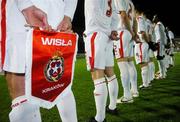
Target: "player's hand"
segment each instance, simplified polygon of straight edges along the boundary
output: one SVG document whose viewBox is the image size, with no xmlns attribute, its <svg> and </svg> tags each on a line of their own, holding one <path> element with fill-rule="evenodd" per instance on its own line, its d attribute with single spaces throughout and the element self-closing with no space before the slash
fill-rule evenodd
<svg viewBox="0 0 180 122">
<path fill-rule="evenodd" d="M 72 27 L 71 18 L 67 16 L 64 16 L 63 20 L 61 21 L 57 28 L 57 32 L 59 29 L 59 31 L 64 32 L 73 32 L 72 29 Z"/>
<path fill-rule="evenodd" d="M 110 37 L 111 40 L 119 40 L 118 34 L 117 31 L 112 31 Z"/>
<path fill-rule="evenodd" d="M 23 10 L 22 11 L 22 12 L 28 24 L 33 27 L 39 27 L 43 29 L 43 30 L 50 31 L 52 30 L 51 26 L 48 24 L 47 17 L 46 13 L 34 6 L 32 6 L 27 8 Z"/>
</svg>

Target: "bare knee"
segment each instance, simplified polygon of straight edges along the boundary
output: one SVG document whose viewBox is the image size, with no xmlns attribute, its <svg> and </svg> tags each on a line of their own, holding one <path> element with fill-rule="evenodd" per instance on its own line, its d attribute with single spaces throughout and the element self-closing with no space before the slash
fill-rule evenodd
<svg viewBox="0 0 180 122">
<path fill-rule="evenodd" d="M 91 71 L 92 79 L 94 80 L 99 79 L 104 77 L 104 70 L 100 69 L 95 69 Z"/>
<path fill-rule="evenodd" d="M 111 77 L 115 74 L 114 71 L 114 67 L 106 67 L 105 70 L 105 74 L 107 77 Z"/>
</svg>

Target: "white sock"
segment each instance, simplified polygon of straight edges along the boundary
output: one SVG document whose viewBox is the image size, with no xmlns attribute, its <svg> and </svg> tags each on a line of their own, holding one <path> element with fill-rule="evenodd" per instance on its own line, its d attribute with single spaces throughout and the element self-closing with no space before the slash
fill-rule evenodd
<svg viewBox="0 0 180 122">
<path fill-rule="evenodd" d="M 102 122 L 105 118 L 105 110 L 107 98 L 108 91 L 107 93 L 107 88 L 105 80 L 105 78 L 101 78 L 101 79 L 94 80 L 95 89 L 94 91 L 94 95 L 96 107 L 96 114 L 95 118 L 98 122 Z"/>
<path fill-rule="evenodd" d="M 117 79 L 115 75 L 111 76 L 113 77 L 107 77 L 108 84 L 108 88 L 110 100 L 109 109 L 114 110 L 116 107 L 116 103 L 118 95 L 118 92 L 119 88 Z"/>
<path fill-rule="evenodd" d="M 152 79 L 151 77 L 152 75 L 152 66 L 150 61 L 148 64 L 148 84 L 150 84 Z"/>
<path fill-rule="evenodd" d="M 166 60 L 162 60 L 162 70 L 163 78 L 167 77 L 166 76 L 166 74 L 167 70 L 165 66 L 166 64 Z"/>
<path fill-rule="evenodd" d="M 164 61 L 160 60 L 159 59 L 158 64 L 160 75 L 161 78 L 163 75 L 163 62 Z"/>
<path fill-rule="evenodd" d="M 57 104 L 57 109 L 58 107 L 59 114 L 62 120 L 62 122 L 77 122 L 77 118 L 76 105 L 75 99 L 73 94 L 72 89 L 67 95 L 63 97 L 61 101 Z"/>
<path fill-rule="evenodd" d="M 148 66 L 145 66 L 141 68 L 141 72 L 143 84 L 144 86 L 148 86 Z"/>
<path fill-rule="evenodd" d="M 137 84 L 137 71 L 135 66 L 132 60 L 130 63 L 129 61 L 129 67 L 128 67 L 130 71 L 130 78 L 131 88 L 131 92 L 136 93 L 138 93 Z"/>
<path fill-rule="evenodd" d="M 121 80 L 123 88 L 124 94 L 123 96 L 127 98 L 132 98 L 131 92 L 130 89 L 130 73 L 128 67 L 128 62 L 118 62 L 118 64 L 121 74 Z"/>
<path fill-rule="evenodd" d="M 165 78 L 166 77 L 166 73 L 165 60 L 160 60 L 158 63 L 159 66 L 160 76 L 161 77 Z"/>
<path fill-rule="evenodd" d="M 16 98 L 12 101 L 12 109 L 10 113 L 9 114 L 9 118 L 10 122 L 41 122 L 41 117 L 39 107 L 30 103 L 27 100 L 25 96 L 20 96 Z"/>
<path fill-rule="evenodd" d="M 172 55 L 170 58 L 170 64 L 174 66 L 174 61 Z"/>
<path fill-rule="evenodd" d="M 154 80 L 155 76 L 155 66 L 154 62 L 151 62 L 152 68 L 152 80 Z"/>
</svg>

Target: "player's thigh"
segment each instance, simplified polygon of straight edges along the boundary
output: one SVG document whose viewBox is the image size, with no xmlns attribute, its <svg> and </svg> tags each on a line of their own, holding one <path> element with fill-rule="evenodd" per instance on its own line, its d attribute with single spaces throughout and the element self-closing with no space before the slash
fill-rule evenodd
<svg viewBox="0 0 180 122">
<path fill-rule="evenodd" d="M 93 69 L 91 68 L 100 69 L 105 69 L 106 57 L 106 49 L 108 41 L 108 39 L 109 39 L 107 35 L 101 32 L 96 32 L 98 33 L 93 33 L 88 35 L 85 40 L 85 47 L 86 55 L 87 65 L 89 68 L 87 69 Z"/>
<path fill-rule="evenodd" d="M 149 47 L 147 43 L 145 41 L 142 46 L 142 54 L 143 62 L 148 62 L 149 60 Z"/>
</svg>

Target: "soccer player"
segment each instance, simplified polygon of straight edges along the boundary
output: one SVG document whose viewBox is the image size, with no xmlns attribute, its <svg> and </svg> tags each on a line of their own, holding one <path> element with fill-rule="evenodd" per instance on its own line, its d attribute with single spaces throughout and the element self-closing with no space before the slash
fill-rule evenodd
<svg viewBox="0 0 180 122">
<path fill-rule="evenodd" d="M 131 73 L 130 74 L 131 90 L 132 97 L 138 97 L 139 95 L 139 93 L 137 87 L 137 72 L 134 62 L 134 49 L 136 40 L 137 28 L 137 24 L 135 14 L 135 7 L 132 1 L 133 0 L 129 0 L 129 13 L 128 11 L 129 15 L 128 16 L 130 20 L 130 24 L 132 28 L 132 30 L 134 33 L 134 37 L 132 37 L 132 41 L 130 43 L 130 56 L 129 54 L 130 58 L 129 61 L 130 69 Z"/>
<path fill-rule="evenodd" d="M 140 65 L 141 69 L 141 73 L 142 79 L 143 84 L 138 87 L 141 89 L 149 87 L 149 77 L 148 79 L 149 73 L 149 69 L 148 65 L 149 59 L 149 47 L 148 43 L 147 30 L 145 18 L 144 19 L 143 13 L 140 9 L 136 14 L 137 18 L 138 31 L 137 31 L 139 38 L 139 42 L 135 44 L 135 55 L 136 63 Z"/>
<path fill-rule="evenodd" d="M 149 61 L 148 66 L 149 64 L 149 83 L 150 85 L 151 81 L 153 81 L 155 77 L 154 74 L 155 76 L 155 66 L 153 60 L 154 54 L 153 50 L 154 51 L 156 50 L 151 49 L 149 45 Z M 146 19 L 146 25 L 147 31 L 147 35 L 149 42 L 155 43 L 152 36 L 153 32 L 153 25 L 151 21 L 147 18 Z"/>
<path fill-rule="evenodd" d="M 116 76 L 114 73 L 113 69 L 114 65 L 113 48 L 113 41 L 109 39 L 110 35 L 114 40 L 116 37 L 116 32 L 112 32 L 112 34 L 111 35 L 111 30 L 113 6 L 113 0 L 85 0 L 85 29 L 84 36 L 85 48 L 87 64 L 87 68 L 91 73 L 91 74 L 95 89 L 94 90 L 94 95 L 96 107 L 96 116 L 91 118 L 90 121 L 93 122 L 100 122 L 105 121 L 105 113 L 106 103 L 108 91 L 109 91 L 110 103 L 107 107 L 107 109 L 106 109 L 108 113 L 117 114 L 116 102 L 118 94 L 118 84 Z M 107 90 L 106 81 L 106 77 L 107 79 L 108 84 L 108 88 Z"/>
<path fill-rule="evenodd" d="M 116 16 L 118 22 L 116 26 L 117 26 L 117 30 L 119 38 L 121 38 L 117 41 L 114 41 L 114 45 L 115 55 L 117 60 L 118 66 L 120 70 L 121 74 L 121 78 L 123 89 L 123 97 L 117 100 L 117 103 L 132 103 L 133 101 L 132 94 L 134 94 L 138 95 L 137 86 L 137 82 L 135 78 L 133 78 L 135 73 L 135 77 L 137 78 L 135 72 L 136 74 L 136 70 L 132 61 L 133 42 L 132 37 L 134 36 L 133 27 L 132 29 L 133 23 L 133 18 L 134 20 L 133 13 L 134 7 L 132 3 L 128 0 L 115 0 Z M 132 81 L 132 85 L 133 91 L 131 95 L 130 84 L 131 82 L 129 81 Z M 131 74 L 132 72 L 132 76 Z"/>
<path fill-rule="evenodd" d="M 6 44 L 5 57 L 3 69 L 6 73 L 6 79 L 8 83 L 9 92 L 12 99 L 12 109 L 9 114 L 9 118 L 11 122 L 30 122 L 28 121 L 36 122 L 40 122 L 41 120 L 40 114 L 39 107 L 30 103 L 27 99 L 25 95 L 25 71 L 26 41 L 27 28 L 23 26 L 28 23 L 28 25 L 41 27 L 42 29 L 47 31 L 51 31 L 52 29 L 66 32 L 71 30 L 72 25 L 71 24 L 76 7 L 77 3 L 77 0 L 37 0 L 7 0 L 6 6 L 3 0 L 2 5 L 4 10 L 1 12 L 6 12 L 6 19 L 5 17 L 7 23 L 4 23 L 4 29 L 2 30 L 4 35 L 6 32 Z M 77 122 L 76 108 L 74 96 L 70 89 L 68 92 L 57 105 L 61 118 L 63 122 Z"/>
<path fill-rule="evenodd" d="M 174 53 L 174 49 L 175 45 L 174 38 L 174 34 L 167 26 L 166 29 L 167 30 L 168 36 L 170 40 L 170 56 L 169 61 L 170 67 L 174 66 L 174 57 L 173 59 Z"/>
<path fill-rule="evenodd" d="M 160 74 L 161 75 L 157 78 L 160 79 L 166 78 L 166 71 L 164 58 L 165 56 L 165 45 L 167 42 L 165 33 L 165 29 L 164 25 L 160 21 L 157 15 L 155 15 L 153 19 L 153 22 L 155 25 L 154 31 L 155 35 L 155 40 L 157 44 L 158 42 L 158 46 L 157 57 L 158 63 Z"/>
</svg>

